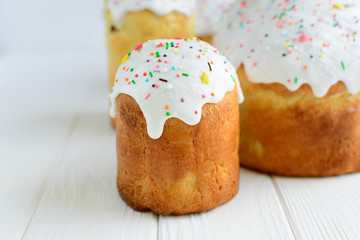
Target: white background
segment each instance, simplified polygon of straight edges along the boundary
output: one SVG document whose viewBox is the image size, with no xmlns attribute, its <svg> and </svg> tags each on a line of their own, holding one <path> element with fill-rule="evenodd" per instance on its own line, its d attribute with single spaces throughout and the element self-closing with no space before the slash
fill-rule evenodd
<svg viewBox="0 0 360 240">
<path fill-rule="evenodd" d="M 103 0 L 0 0 L 0 54 L 11 53 L 53 53 L 58 52 L 62 53 L 78 51 L 85 51 L 89 52 L 103 50 L 105 49 L 104 41 L 104 24 L 102 12 Z"/>
</svg>

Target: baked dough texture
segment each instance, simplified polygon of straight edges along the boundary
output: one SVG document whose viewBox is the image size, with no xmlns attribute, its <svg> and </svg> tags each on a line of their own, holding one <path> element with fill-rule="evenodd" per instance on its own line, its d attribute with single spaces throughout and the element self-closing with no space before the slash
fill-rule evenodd
<svg viewBox="0 0 360 240">
<path fill-rule="evenodd" d="M 237 91 L 236 86 L 232 92 L 228 92 L 220 102 L 215 104 L 210 103 L 203 105 L 201 121 L 196 125 L 191 126 L 174 117 L 166 121 L 162 136 L 158 139 L 152 139 L 148 136 L 145 119 L 141 110 L 136 101 L 128 95 L 120 94 L 117 99 L 118 114 L 116 119 L 118 171 L 117 185 L 120 195 L 127 204 L 136 210 L 142 211 L 151 210 L 158 214 L 167 215 L 171 214 L 177 215 L 200 212 L 212 209 L 232 199 L 238 191 L 239 177 L 239 159 L 238 154 L 240 129 Z"/>
<path fill-rule="evenodd" d="M 340 82 L 332 86 L 324 97 L 318 98 L 314 96 L 309 85 L 303 85 L 295 92 L 289 91 L 285 86 L 276 83 L 272 84 L 251 83 L 247 80 L 243 67 L 239 67 L 237 71 L 245 99 L 240 106 L 241 118 L 240 159 L 243 166 L 258 170 L 277 174 L 293 176 L 326 176 L 337 175 L 360 171 L 360 94 L 353 95 L 348 92 L 344 84 Z"/>
</svg>

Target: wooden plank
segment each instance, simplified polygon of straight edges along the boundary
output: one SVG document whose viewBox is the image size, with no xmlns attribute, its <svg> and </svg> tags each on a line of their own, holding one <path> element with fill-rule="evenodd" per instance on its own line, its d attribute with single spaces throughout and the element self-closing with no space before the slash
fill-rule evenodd
<svg viewBox="0 0 360 240">
<path fill-rule="evenodd" d="M 294 239 L 292 232 L 283 212 L 269 176 L 261 174 L 245 169 L 241 169 L 240 176 L 240 185 L 239 192 L 233 200 L 221 206 L 214 210 L 200 214 L 195 214 L 178 217 L 160 217 L 159 226 L 159 239 L 241 239 Z"/>
<path fill-rule="evenodd" d="M 89 69 L 103 72 L 103 65 L 92 63 L 102 56 L 81 56 L 73 55 L 42 55 L 37 56 L 15 55 L 5 55 L 0 60 L 0 107 L 1 111 L 0 126 L 0 207 L 0 239 L 21 239 L 33 215 L 37 208 L 46 186 L 67 143 L 70 138 L 76 115 L 78 111 L 78 107 L 84 105 L 89 90 L 81 88 L 87 79 L 79 77 L 82 71 Z M 83 62 L 84 66 L 79 67 L 77 62 Z M 95 74 L 88 72 L 89 77 Z"/>
<path fill-rule="evenodd" d="M 360 233 L 360 173 L 336 177 L 318 178 L 296 178 L 274 177 L 276 185 L 279 189 L 280 195 L 284 199 L 285 207 L 289 213 L 290 221 L 293 222 L 297 239 L 359 239 Z"/>
<path fill-rule="evenodd" d="M 115 131 L 110 125 L 107 106 L 108 102 L 107 93 L 94 87 L 93 93 L 89 97 L 86 107 L 82 108 L 81 113 L 74 134 L 64 155 L 38 209 L 23 239 L 145 239 L 157 239 L 157 233 L 158 217 L 150 212 L 144 213 L 134 211 L 123 202 L 119 196 L 116 185 L 116 178 L 117 168 L 116 164 Z"/>
</svg>

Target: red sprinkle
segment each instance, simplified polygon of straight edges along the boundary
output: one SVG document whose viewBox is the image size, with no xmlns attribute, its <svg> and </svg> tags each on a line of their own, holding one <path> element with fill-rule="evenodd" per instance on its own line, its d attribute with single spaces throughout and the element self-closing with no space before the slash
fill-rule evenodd
<svg viewBox="0 0 360 240">
<path fill-rule="evenodd" d="M 137 45 L 136 44 L 135 49 L 136 51 L 140 50 L 143 46 L 143 43 L 141 43 Z"/>
<path fill-rule="evenodd" d="M 300 37 L 300 42 L 305 42 L 309 40 L 309 39 L 308 35 L 304 34 L 301 34 Z"/>
</svg>

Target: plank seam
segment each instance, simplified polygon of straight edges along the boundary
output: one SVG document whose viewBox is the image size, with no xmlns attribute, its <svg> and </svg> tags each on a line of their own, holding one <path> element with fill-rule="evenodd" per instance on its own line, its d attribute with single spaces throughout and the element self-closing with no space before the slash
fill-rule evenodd
<svg viewBox="0 0 360 240">
<path fill-rule="evenodd" d="M 68 129 L 63 141 L 60 146 L 56 155 L 55 154 L 55 158 L 51 164 L 47 173 L 43 180 L 36 198 L 40 199 L 33 213 L 32 213 L 28 223 L 21 238 L 22 240 L 24 239 L 29 228 L 43 200 L 45 195 L 48 190 L 49 186 L 53 180 L 56 174 L 56 168 L 60 163 L 69 145 L 71 138 L 73 137 L 74 131 L 78 123 L 79 118 L 79 114 L 75 115 Z"/>
<path fill-rule="evenodd" d="M 289 225 L 295 240 L 300 240 L 302 239 L 300 233 L 300 232 L 292 218 L 289 208 L 278 184 L 274 178 L 274 176 L 273 175 L 269 175 L 272 183 L 276 192 L 280 203 L 284 213 Z"/>
<path fill-rule="evenodd" d="M 157 215 L 157 240 L 160 240 L 160 233 L 159 235 L 160 231 L 160 217 L 161 216 Z"/>
</svg>

